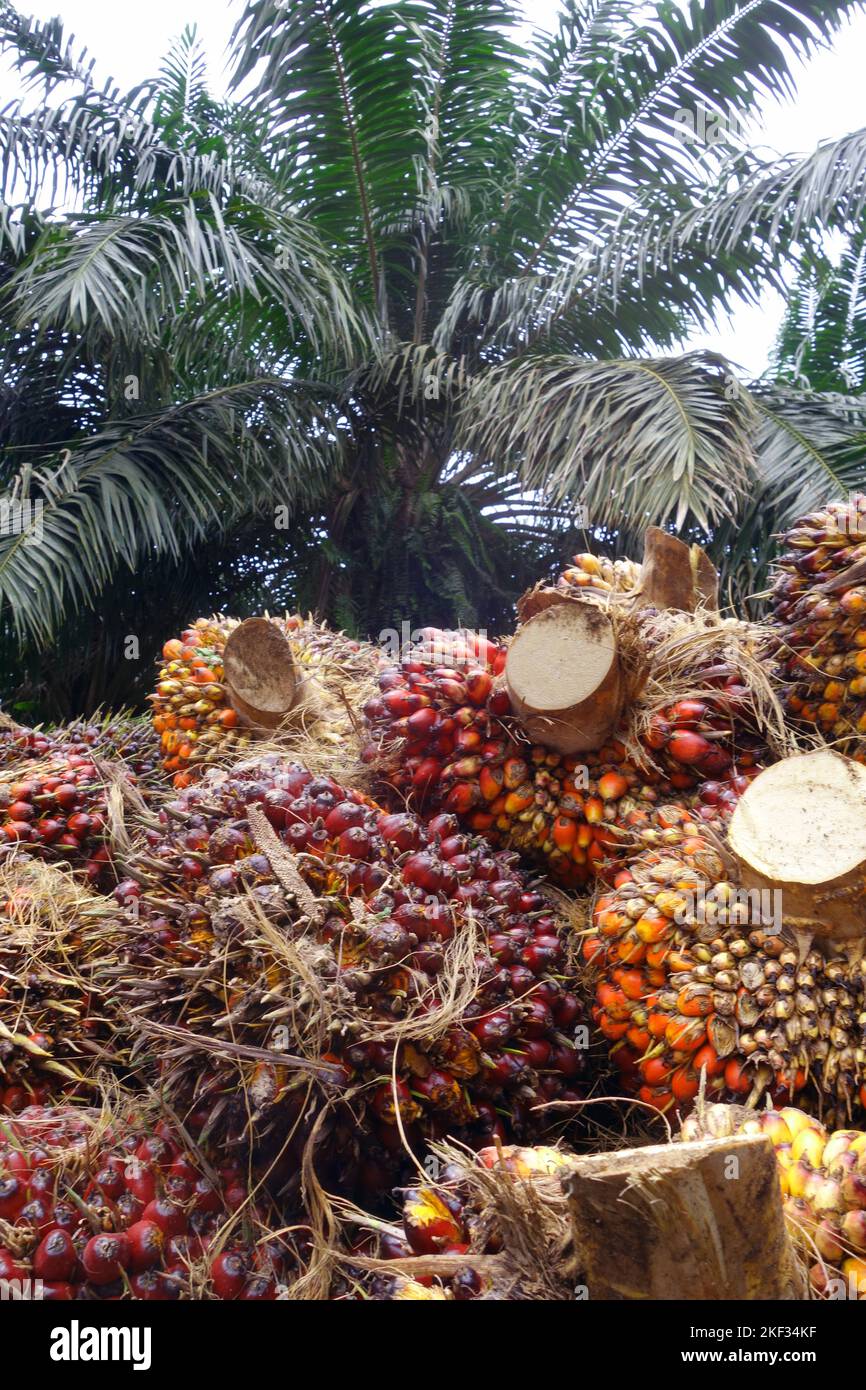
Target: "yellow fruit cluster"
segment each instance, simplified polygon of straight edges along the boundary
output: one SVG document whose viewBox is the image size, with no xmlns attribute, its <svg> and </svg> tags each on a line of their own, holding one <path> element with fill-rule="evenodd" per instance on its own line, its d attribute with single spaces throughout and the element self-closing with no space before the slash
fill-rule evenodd
<svg viewBox="0 0 866 1390">
<path fill-rule="evenodd" d="M 155 691 L 150 697 L 153 707 L 153 725 L 160 738 L 165 770 L 175 774 L 175 785 L 186 786 L 197 767 L 214 761 L 225 752 L 239 750 L 249 743 L 249 735 L 240 728 L 238 715 L 229 703 L 224 681 L 222 656 L 229 634 L 237 625 L 237 620 L 218 615 L 209 618 L 199 618 L 177 638 L 167 641 L 162 650 L 163 661 Z"/>
<path fill-rule="evenodd" d="M 775 1149 L 786 1220 L 793 1242 L 808 1263 L 810 1283 L 817 1294 L 866 1300 L 866 1132 L 846 1128 L 829 1132 L 818 1120 L 795 1107 L 759 1112 L 742 1121 L 734 1107 L 713 1104 L 684 1122 L 682 1136 L 685 1140 L 704 1136 L 727 1137 L 734 1133 L 768 1135 Z"/>
</svg>

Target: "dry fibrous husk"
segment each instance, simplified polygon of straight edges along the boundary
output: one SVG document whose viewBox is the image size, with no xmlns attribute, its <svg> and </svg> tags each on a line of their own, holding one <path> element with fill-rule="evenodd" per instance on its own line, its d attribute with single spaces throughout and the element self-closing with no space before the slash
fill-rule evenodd
<svg viewBox="0 0 866 1390">
<path fill-rule="evenodd" d="M 96 977 L 102 962 L 115 948 L 117 905 L 85 886 L 70 868 L 46 863 L 20 853 L 0 861 L 0 1093 L 12 1104 L 9 1092 L 14 1090 L 16 1106 L 54 1091 L 92 1090 L 98 1069 L 123 1063 L 123 1050 L 114 1002 L 100 990 Z"/>
</svg>

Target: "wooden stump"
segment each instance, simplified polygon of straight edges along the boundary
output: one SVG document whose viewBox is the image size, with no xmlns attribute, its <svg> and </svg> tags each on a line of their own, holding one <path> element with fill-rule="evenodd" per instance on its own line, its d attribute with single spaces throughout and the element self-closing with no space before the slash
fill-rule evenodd
<svg viewBox="0 0 866 1390">
<path fill-rule="evenodd" d="M 578 1285 L 584 1285 L 590 1300 L 790 1300 L 805 1297 L 804 1277 L 786 1232 L 774 1151 L 768 1137 L 751 1135 L 642 1148 L 576 1158 L 564 1181 L 574 1233 Z"/>
<path fill-rule="evenodd" d="M 660 609 L 673 609 L 692 613 L 700 606 L 711 611 L 718 611 L 718 573 L 706 553 L 697 545 L 690 546 L 657 527 L 648 527 L 645 538 L 645 548 L 641 568 L 641 585 L 636 602 L 638 607 L 650 606 Z"/>
<path fill-rule="evenodd" d="M 625 688 L 612 621 L 598 605 L 548 591 L 544 591 L 547 605 L 541 607 L 519 628 L 509 648 L 505 668 L 505 682 L 514 710 L 530 739 L 566 755 L 593 750 L 604 744 L 615 728 L 623 708 Z"/>
<path fill-rule="evenodd" d="M 301 688 L 291 647 L 284 633 L 270 619 L 252 618 L 243 622 L 231 632 L 226 643 L 223 659 L 226 686 L 231 705 L 248 724 L 264 728 L 276 728 L 297 704 Z"/>
<path fill-rule="evenodd" d="M 786 924 L 807 941 L 814 937 L 846 941 L 866 937 L 866 767 L 827 748 L 785 759 L 760 773 L 739 800 L 728 828 L 728 846 L 738 863 L 740 883 L 748 890 L 775 892 Z"/>
</svg>

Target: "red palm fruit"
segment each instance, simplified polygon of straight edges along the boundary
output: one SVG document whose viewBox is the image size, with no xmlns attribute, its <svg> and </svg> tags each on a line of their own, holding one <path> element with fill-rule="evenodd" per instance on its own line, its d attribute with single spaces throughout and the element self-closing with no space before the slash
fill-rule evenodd
<svg viewBox="0 0 866 1390">
<path fill-rule="evenodd" d="M 192 1155 L 186 1152 L 181 1152 L 173 1158 L 168 1171 L 170 1176 L 180 1178 L 191 1184 L 195 1184 L 200 1179 L 201 1174 L 195 1163 Z"/>
<path fill-rule="evenodd" d="M 27 1191 L 25 1183 L 16 1176 L 0 1176 L 0 1219 L 13 1222 L 26 1201 Z"/>
<path fill-rule="evenodd" d="M 76 1289 L 72 1284 L 63 1282 L 43 1282 L 41 1288 L 41 1300 L 49 1302 L 70 1301 L 76 1298 Z"/>
<path fill-rule="evenodd" d="M 458 782 L 451 786 L 444 800 L 444 804 L 447 810 L 461 816 L 468 816 L 478 801 L 478 790 L 475 784 L 470 782 Z"/>
<path fill-rule="evenodd" d="M 137 1158 L 131 1161 L 127 1166 L 124 1173 L 124 1182 L 128 1192 L 140 1202 L 145 1204 L 155 1198 L 157 1189 L 157 1178 L 154 1169 Z"/>
<path fill-rule="evenodd" d="M 170 1296 L 165 1286 L 165 1282 L 161 1274 L 152 1268 L 135 1273 L 130 1280 L 130 1287 L 133 1297 L 140 1301 L 163 1301 Z"/>
<path fill-rule="evenodd" d="M 390 844 L 394 844 L 398 850 L 408 850 L 416 848 L 420 842 L 420 837 L 417 823 L 413 817 L 403 814 L 383 814 L 378 817 L 377 827 L 384 840 Z"/>
<path fill-rule="evenodd" d="M 724 1063 L 711 1046 L 707 1044 L 699 1049 L 694 1055 L 693 1064 L 694 1070 L 698 1075 L 704 1069 L 710 1079 L 722 1074 L 724 1070 Z"/>
<path fill-rule="evenodd" d="M 464 677 L 464 681 L 469 699 L 475 704 L 481 706 L 485 704 L 492 689 L 493 679 L 491 674 L 488 670 L 475 669 L 467 672 Z"/>
<path fill-rule="evenodd" d="M 415 1078 L 412 1087 L 413 1094 L 420 1097 L 435 1109 L 441 1109 L 454 1111 L 460 1108 L 461 1098 L 460 1084 L 454 1076 L 445 1071 L 433 1069 L 424 1078 Z"/>
<path fill-rule="evenodd" d="M 238 1298 L 245 1284 L 248 1272 L 246 1263 L 239 1253 L 232 1251 L 223 1251 L 211 1262 L 210 1273 L 216 1295 L 220 1300 L 232 1300 Z"/>
<path fill-rule="evenodd" d="M 96 1285 L 110 1284 L 120 1277 L 121 1271 L 129 1269 L 130 1255 L 128 1240 L 124 1233 L 114 1233 L 92 1236 L 84 1248 L 81 1259 L 83 1268 L 90 1282 Z"/>
<path fill-rule="evenodd" d="M 0 1279 L 17 1281 L 27 1277 L 26 1267 L 15 1258 L 10 1251 L 0 1246 Z"/>
<path fill-rule="evenodd" d="M 338 842 L 339 853 L 348 858 L 358 860 L 368 860 L 371 852 L 372 842 L 368 833 L 361 826 L 356 826 L 344 831 L 340 836 Z"/>
<path fill-rule="evenodd" d="M 691 1067 L 683 1066 L 674 1071 L 670 1079 L 670 1087 L 675 1100 L 680 1103 L 686 1103 L 694 1098 L 699 1092 L 699 1079 Z"/>
<path fill-rule="evenodd" d="M 188 1218 L 184 1209 L 173 1202 L 163 1197 L 156 1197 L 146 1205 L 143 1212 L 142 1222 L 151 1222 L 158 1226 L 165 1236 L 177 1236 L 185 1234 L 188 1228 Z"/>
<path fill-rule="evenodd" d="M 735 1094 L 748 1094 L 752 1087 L 752 1082 L 746 1069 L 742 1062 L 737 1059 L 733 1059 L 726 1064 L 724 1071 L 725 1082 L 728 1089 Z"/>
<path fill-rule="evenodd" d="M 407 1240 L 415 1253 L 427 1255 L 434 1254 L 448 1245 L 462 1240 L 463 1232 L 459 1222 L 435 1191 L 426 1187 L 411 1190 L 404 1201 L 403 1214 L 403 1225 Z"/>
<path fill-rule="evenodd" d="M 33 1256 L 33 1272 L 36 1278 L 43 1280 L 65 1282 L 69 1280 L 76 1265 L 78 1256 L 69 1232 L 55 1227 L 47 1232 L 42 1238 Z"/>
<path fill-rule="evenodd" d="M 221 1201 L 219 1192 L 207 1177 L 200 1176 L 196 1181 L 193 1187 L 192 1200 L 192 1208 L 194 1212 L 199 1212 L 204 1214 L 216 1212 L 220 1209 Z"/>
<path fill-rule="evenodd" d="M 237 1298 L 241 1301 L 271 1301 L 275 1299 L 277 1293 L 275 1281 L 271 1278 L 260 1274 L 250 1275 Z"/>
<path fill-rule="evenodd" d="M 144 1218 L 128 1227 L 126 1233 L 129 1245 L 130 1258 L 129 1269 L 135 1273 L 139 1273 L 156 1265 L 161 1261 L 165 1237 L 164 1229 L 153 1220 Z"/>
<path fill-rule="evenodd" d="M 509 1039 L 515 1031 L 515 1021 L 510 1010 L 502 1009 L 487 1013 L 477 1020 L 469 1023 L 469 1029 L 479 1041 L 484 1048 L 497 1047 Z"/>
<path fill-rule="evenodd" d="M 605 800 L 617 800 L 628 792 L 628 782 L 625 776 L 618 772 L 611 771 L 603 774 L 598 781 L 598 787 L 599 795 Z"/>
<path fill-rule="evenodd" d="M 693 731 L 686 729 L 673 735 L 666 746 L 670 754 L 676 761 L 689 765 L 697 764 L 703 762 L 712 750 L 712 745 L 701 735 Z"/>
</svg>

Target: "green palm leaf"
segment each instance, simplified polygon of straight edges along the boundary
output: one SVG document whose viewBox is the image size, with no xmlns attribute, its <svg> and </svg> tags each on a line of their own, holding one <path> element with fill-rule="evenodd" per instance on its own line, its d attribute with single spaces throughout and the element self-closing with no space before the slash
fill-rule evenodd
<svg viewBox="0 0 866 1390">
<path fill-rule="evenodd" d="M 734 503 L 746 487 L 753 457 L 748 435 L 753 412 L 746 392 L 738 390 L 729 364 L 713 354 L 693 353 L 681 358 L 603 361 L 558 356 L 525 358 L 489 371 L 469 391 L 463 415 L 465 446 L 502 467 L 516 463 L 526 484 L 561 500 L 567 498 L 587 506 L 591 526 L 671 522 L 680 527 L 689 515 L 706 526 Z"/>
<path fill-rule="evenodd" d="M 8 610 L 18 631 L 45 642 L 70 605 L 89 605 L 122 565 L 132 571 L 151 556 L 167 555 L 173 559 L 259 509 L 308 505 L 321 491 L 338 457 L 339 438 L 317 402 L 302 386 L 290 390 L 280 381 L 261 379 L 227 387 L 159 413 L 108 424 L 70 453 L 61 468 L 36 470 L 30 476 L 31 513 L 28 523 L 0 541 L 0 609 Z M 23 492 L 17 483 L 2 499 L 12 505 Z"/>
<path fill-rule="evenodd" d="M 336 346 L 350 356 L 362 332 L 347 290 L 311 229 L 298 220 L 240 204 L 223 211 L 212 195 L 204 199 L 171 200 L 149 215 L 118 217 L 69 217 L 62 226 L 50 225 L 7 287 L 18 323 L 34 318 L 44 325 L 63 325 L 85 333 L 94 322 L 100 333 L 126 340 L 141 335 L 151 341 L 159 338 L 166 317 L 181 317 L 194 295 L 201 299 L 216 292 L 281 307 L 289 324 L 319 351 Z"/>
</svg>

